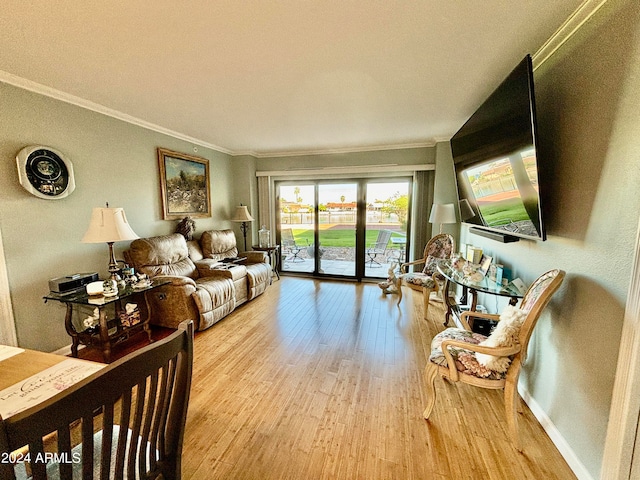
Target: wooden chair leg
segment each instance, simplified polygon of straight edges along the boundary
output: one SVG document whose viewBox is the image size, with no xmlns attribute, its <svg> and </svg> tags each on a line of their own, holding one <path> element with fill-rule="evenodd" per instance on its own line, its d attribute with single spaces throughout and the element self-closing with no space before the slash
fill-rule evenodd
<svg viewBox="0 0 640 480">
<path fill-rule="evenodd" d="M 517 389 L 517 383 L 507 380 L 504 389 L 504 398 L 506 418 L 509 432 L 513 445 L 518 451 L 522 452 L 522 447 L 520 441 L 518 429 L 518 413 L 517 413 L 519 402 L 519 395 Z"/>
<path fill-rule="evenodd" d="M 397 278 L 396 279 L 396 288 L 398 296 L 398 299 L 397 306 L 399 306 L 401 302 L 403 297 L 402 284 L 402 280 Z"/>
<path fill-rule="evenodd" d="M 427 404 L 424 411 L 423 416 L 426 419 L 428 419 L 432 411 L 435 404 L 436 396 L 435 381 L 438 371 L 438 366 L 429 361 L 425 369 L 425 379 L 427 390 Z"/>
<path fill-rule="evenodd" d="M 428 318 L 428 312 L 430 296 L 432 289 L 424 287 L 423 288 L 423 316 L 425 320 Z"/>
</svg>

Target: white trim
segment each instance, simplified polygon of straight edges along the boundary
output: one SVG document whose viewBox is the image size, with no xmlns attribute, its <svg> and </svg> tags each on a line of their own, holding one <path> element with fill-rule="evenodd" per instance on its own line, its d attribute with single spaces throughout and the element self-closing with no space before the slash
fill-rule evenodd
<svg viewBox="0 0 640 480">
<path fill-rule="evenodd" d="M 640 405 L 640 335 L 638 331 L 640 327 L 640 222 L 636 237 L 634 261 L 630 285 L 628 291 L 617 366 L 601 472 L 601 479 L 611 480 L 616 479 L 629 479 L 634 465 L 634 457 L 637 469 L 639 461 L 636 455 L 640 453 L 640 446 L 636 442 Z"/>
<path fill-rule="evenodd" d="M 0 343 L 12 346 L 18 346 L 17 337 L 11 299 L 6 262 L 3 246 L 1 230 L 0 231 Z"/>
<path fill-rule="evenodd" d="M 0 81 L 29 91 L 87 109 L 140 127 L 182 140 L 226 154 L 233 155 L 233 152 L 227 149 L 157 125 L 93 102 L 23 78 L 4 71 L 0 70 Z"/>
<path fill-rule="evenodd" d="M 275 177 L 300 176 L 305 176 L 310 177 L 314 175 L 333 175 L 338 174 L 343 175 L 347 175 L 367 173 L 377 174 L 382 173 L 388 173 L 409 172 L 435 170 L 435 164 L 405 165 L 390 164 L 386 165 L 349 166 L 341 167 L 327 167 L 321 168 L 315 167 L 311 167 L 307 169 L 301 168 L 297 168 L 289 170 L 269 171 L 256 171 L 256 177 L 268 176 Z"/>
<path fill-rule="evenodd" d="M 576 10 L 559 28 L 540 48 L 532 57 L 534 70 L 543 64 L 547 60 L 567 41 L 605 4 L 607 0 L 585 0 Z"/>
<path fill-rule="evenodd" d="M 588 471 L 575 454 L 568 443 L 564 438 L 543 409 L 533 398 L 527 390 L 520 383 L 519 388 L 519 393 L 549 437 L 576 476 L 580 480 L 594 480 Z"/>
</svg>

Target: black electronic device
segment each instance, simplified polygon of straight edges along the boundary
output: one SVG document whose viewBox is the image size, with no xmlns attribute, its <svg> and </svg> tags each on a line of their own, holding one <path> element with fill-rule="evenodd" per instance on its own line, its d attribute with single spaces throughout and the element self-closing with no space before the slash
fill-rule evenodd
<svg viewBox="0 0 640 480">
<path fill-rule="evenodd" d="M 483 235 L 506 243 L 520 238 L 546 240 L 542 211 L 539 175 L 540 160 L 538 159 L 536 114 L 532 62 L 528 54 L 475 112 L 451 139 L 451 146 L 456 175 L 459 200 L 466 200 L 471 208 L 463 222 L 475 226 L 471 233 L 491 232 L 497 235 Z"/>
<path fill-rule="evenodd" d="M 56 278 L 49 280 L 49 288 L 51 293 L 59 294 L 61 295 L 75 293 L 85 288 L 87 284 L 98 280 L 98 273 L 93 272 L 91 273 L 78 273 Z"/>
</svg>

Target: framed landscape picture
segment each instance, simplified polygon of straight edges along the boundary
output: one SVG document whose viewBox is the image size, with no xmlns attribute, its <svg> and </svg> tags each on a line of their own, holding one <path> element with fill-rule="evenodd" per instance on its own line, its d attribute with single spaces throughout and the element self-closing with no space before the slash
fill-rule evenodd
<svg viewBox="0 0 640 480">
<path fill-rule="evenodd" d="M 209 163 L 207 159 L 160 148 L 157 149 L 158 156 L 163 214 L 163 219 L 180 219 L 186 216 L 197 218 L 211 217 L 211 212 L 209 182 Z"/>
</svg>

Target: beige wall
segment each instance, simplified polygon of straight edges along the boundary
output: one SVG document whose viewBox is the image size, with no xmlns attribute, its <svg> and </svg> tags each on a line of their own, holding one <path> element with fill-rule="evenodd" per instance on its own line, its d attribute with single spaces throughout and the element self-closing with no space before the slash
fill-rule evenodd
<svg viewBox="0 0 640 480">
<path fill-rule="evenodd" d="M 161 220 L 156 147 L 162 147 L 193 154 L 206 158 L 210 161 L 212 218 L 196 220 L 198 231 L 213 228 L 227 228 L 232 225 L 227 220 L 235 199 L 232 185 L 227 180 L 232 177 L 232 161 L 229 156 L 203 147 L 194 152 L 194 145 L 53 99 L 0 83 L 0 223 L 19 344 L 24 347 L 51 351 L 71 343 L 64 329 L 64 307 L 55 302 L 43 303 L 42 296 L 48 293 L 48 279 L 77 272 L 96 271 L 105 277 L 108 254 L 107 245 L 81 244 L 81 239 L 87 227 L 92 207 L 102 206 L 108 201 L 110 205 L 123 207 L 134 230 L 140 237 L 172 233 L 177 222 Z M 26 145 L 44 144 L 62 151 L 73 162 L 77 188 L 68 198 L 57 200 L 43 200 L 28 193 L 18 183 L 15 154 Z M 128 242 L 115 245 L 118 258 Z"/>
<path fill-rule="evenodd" d="M 503 263 L 513 266 L 517 275 L 528 283 L 548 269 L 561 268 L 567 271 L 566 280 L 539 322 L 531 342 L 521 384 L 552 423 L 589 475 L 598 479 L 602 459 L 627 291 L 629 286 L 634 245 L 640 210 L 640 72 L 640 3 L 632 0 L 609 0 L 606 5 L 548 60 L 535 70 L 540 147 L 539 156 L 548 184 L 544 206 L 548 238 L 546 242 L 521 241 L 513 244 L 502 244 L 469 233 L 464 225 L 461 230 L 462 240 L 485 249 Z M 488 296 L 481 300 L 492 311 L 500 310 L 504 304 Z M 452 175 L 445 169 L 440 169 L 439 176 Z"/>
</svg>

